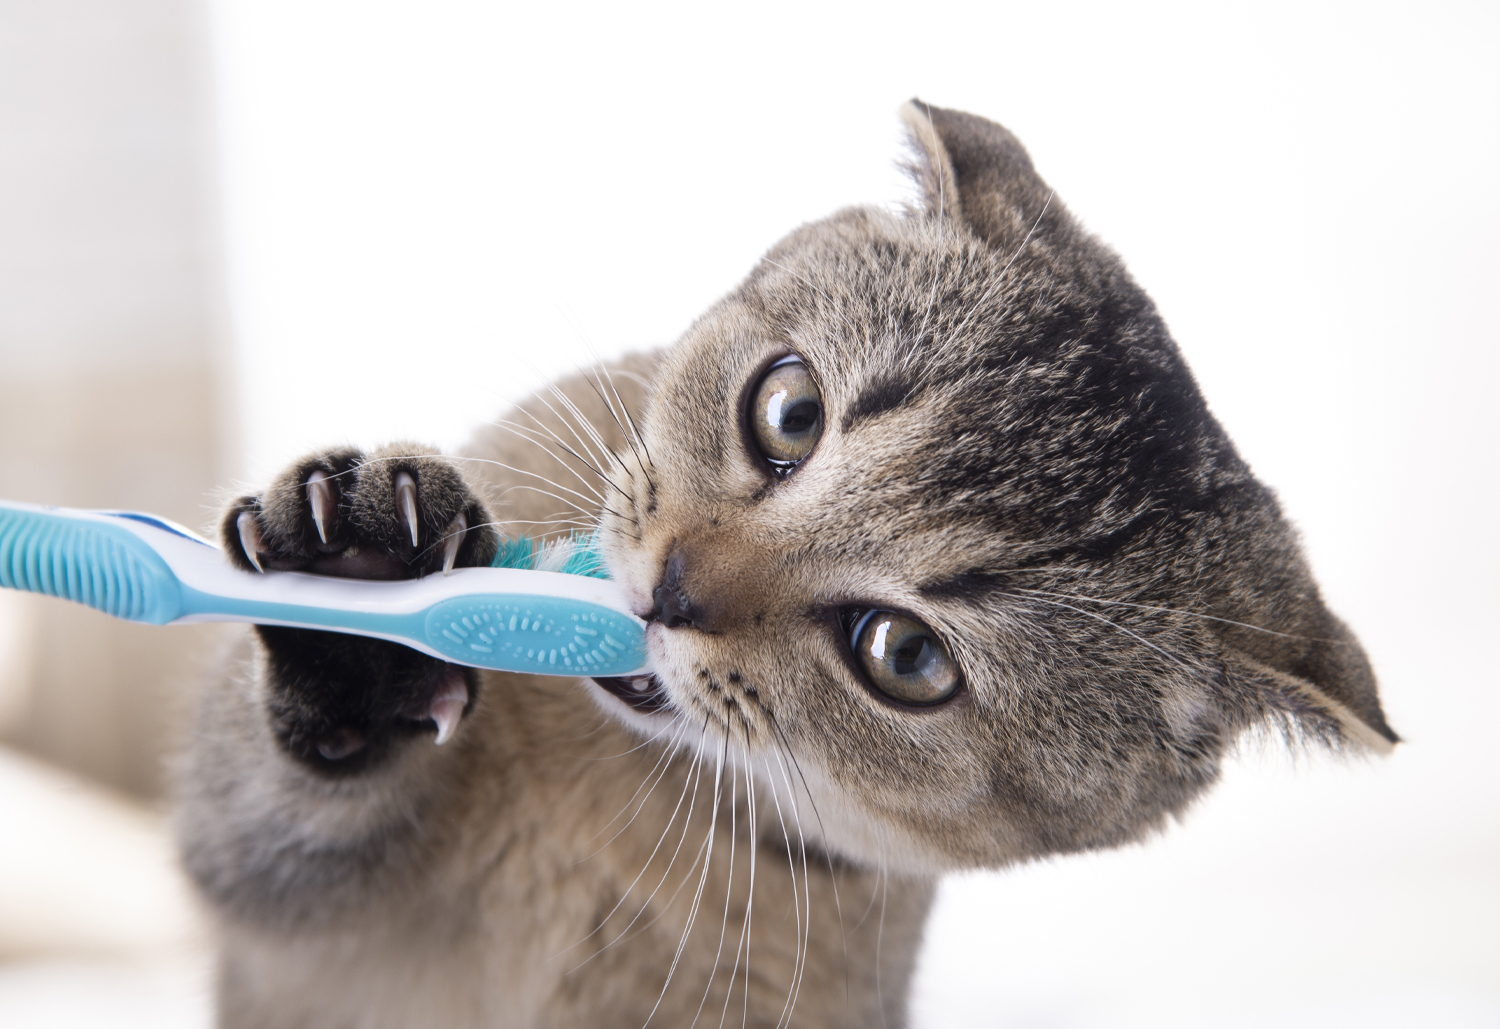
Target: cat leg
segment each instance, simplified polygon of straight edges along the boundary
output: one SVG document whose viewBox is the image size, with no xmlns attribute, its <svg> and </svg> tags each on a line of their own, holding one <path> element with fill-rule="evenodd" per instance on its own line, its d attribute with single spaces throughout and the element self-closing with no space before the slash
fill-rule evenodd
<svg viewBox="0 0 1500 1029">
<path fill-rule="evenodd" d="M 436 808 L 457 759 L 451 742 L 479 695 L 480 675 L 388 641 L 285 627 L 257 626 L 224 683 L 207 696 L 181 778 L 181 832 L 187 865 L 211 898 L 255 922 L 294 922 L 361 902 L 369 888 L 441 834 Z M 259 495 L 241 497 L 222 518 L 223 543 L 232 560 L 248 570 L 295 570 L 356 578 L 405 579 L 448 568 L 489 564 L 498 543 L 487 510 L 451 463 L 417 447 L 394 446 L 369 454 L 347 449 L 317 454 L 296 463 Z"/>
</svg>

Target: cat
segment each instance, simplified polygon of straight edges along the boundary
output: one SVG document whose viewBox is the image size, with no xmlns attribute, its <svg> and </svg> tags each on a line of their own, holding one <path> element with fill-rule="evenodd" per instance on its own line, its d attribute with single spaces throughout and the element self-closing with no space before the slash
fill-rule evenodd
<svg viewBox="0 0 1500 1029">
<path fill-rule="evenodd" d="M 1224 755 L 1245 733 L 1271 727 L 1297 742 L 1384 752 L 1395 743 L 1360 644 L 1322 602 L 1291 527 L 1213 418 L 1155 308 L 1115 255 L 1078 227 L 1009 131 L 982 118 L 913 101 L 903 107 L 921 201 L 901 212 L 855 207 L 793 231 L 669 350 L 627 357 L 525 402 L 451 459 L 414 444 L 312 454 L 224 513 L 223 542 L 241 567 L 393 579 L 490 562 L 504 532 L 559 539 L 594 530 L 607 568 L 648 626 L 653 677 L 585 680 L 478 673 L 382 641 L 268 626 L 245 636 L 230 672 L 208 689 L 180 774 L 178 824 L 184 863 L 218 916 L 220 1021 L 227 1026 L 786 1026 L 900 1026 L 925 917 L 941 874 L 1126 843 L 1157 830 L 1215 781 Z"/>
</svg>

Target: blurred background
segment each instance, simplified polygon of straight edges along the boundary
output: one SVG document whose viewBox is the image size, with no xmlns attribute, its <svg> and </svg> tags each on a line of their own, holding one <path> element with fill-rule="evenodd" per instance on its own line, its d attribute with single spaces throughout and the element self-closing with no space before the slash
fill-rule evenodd
<svg viewBox="0 0 1500 1029">
<path fill-rule="evenodd" d="M 1166 834 L 1139 847 L 947 881 L 931 926 L 913 1003 L 916 1026 L 1500 1026 L 1500 781 L 1492 739 L 1500 722 L 1495 527 L 1500 81 L 1494 4 L 1233 5 L 764 3 L 743 7 L 226 0 L 0 0 L 0 497 L 152 510 L 204 528 L 225 490 L 258 482 L 305 448 L 407 437 L 453 446 L 508 401 L 581 363 L 672 340 L 789 228 L 845 205 L 904 201 L 896 105 L 911 95 L 996 118 L 1018 133 L 1062 201 L 1118 251 L 1158 302 L 1221 420 L 1299 525 L 1330 602 L 1362 636 L 1380 674 L 1388 717 L 1408 742 L 1384 762 L 1289 756 L 1276 743 L 1247 745 L 1219 788 Z M 0 1024 L 203 1026 L 209 1024 L 207 937 L 175 867 L 163 819 L 165 770 L 196 682 L 213 669 L 219 633 L 139 628 L 45 599 L 0 592 Z"/>
</svg>

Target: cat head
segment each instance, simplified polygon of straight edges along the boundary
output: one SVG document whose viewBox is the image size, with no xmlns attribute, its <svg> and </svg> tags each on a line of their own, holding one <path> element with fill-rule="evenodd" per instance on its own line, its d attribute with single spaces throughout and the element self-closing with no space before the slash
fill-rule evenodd
<svg viewBox="0 0 1500 1029">
<path fill-rule="evenodd" d="M 1326 608 L 1273 494 L 1253 477 L 1208 409 L 1154 306 L 1113 253 L 1083 231 L 1037 174 L 1019 141 L 996 123 L 914 101 L 904 107 L 923 201 L 904 213 L 856 207 L 796 230 L 770 251 L 741 286 L 701 317 L 661 362 L 633 461 L 620 467 L 602 526 L 608 564 L 648 626 L 657 683 L 640 694 L 616 686 L 606 703 L 643 730 L 688 739 L 754 769 L 763 784 L 808 799 L 802 829 L 844 857 L 916 870 L 995 865 L 1039 854 L 1122 843 L 1160 824 L 1216 779 L 1224 750 L 1250 728 L 1269 724 L 1328 743 L 1386 750 L 1397 739 L 1384 720 L 1367 660 L 1353 636 Z"/>
</svg>

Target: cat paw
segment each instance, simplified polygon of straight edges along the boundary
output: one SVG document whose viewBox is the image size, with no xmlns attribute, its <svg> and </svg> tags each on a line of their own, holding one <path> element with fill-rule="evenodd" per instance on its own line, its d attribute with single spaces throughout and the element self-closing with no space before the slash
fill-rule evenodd
<svg viewBox="0 0 1500 1029">
<path fill-rule="evenodd" d="M 460 567 L 488 565 L 499 542 L 485 507 L 449 460 L 410 447 L 393 447 L 367 455 L 349 448 L 309 456 L 286 470 L 261 495 L 241 497 L 230 506 L 221 524 L 222 542 L 232 561 L 248 571 L 293 570 L 360 579 L 406 579 Z"/>
<path fill-rule="evenodd" d="M 455 568 L 489 565 L 500 539 L 484 506 L 456 468 L 445 458 L 409 447 L 391 447 L 368 455 L 348 449 L 316 454 L 293 465 L 260 494 L 241 497 L 229 507 L 221 523 L 222 543 L 232 562 L 248 571 L 292 570 L 359 579 L 406 579 Z M 267 653 L 267 704 L 277 738 L 294 757 L 322 771 L 344 774 L 371 768 L 406 738 L 435 731 L 437 742 L 446 742 L 471 707 L 480 682 L 474 670 L 447 663 L 392 642 L 331 632 L 270 626 L 256 626 Z"/>
</svg>

